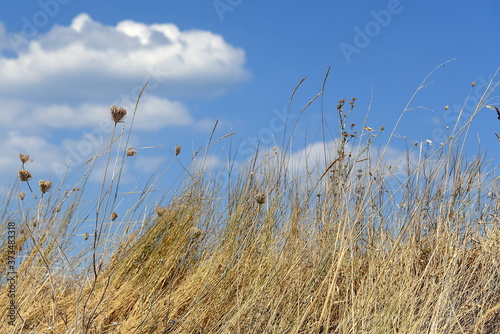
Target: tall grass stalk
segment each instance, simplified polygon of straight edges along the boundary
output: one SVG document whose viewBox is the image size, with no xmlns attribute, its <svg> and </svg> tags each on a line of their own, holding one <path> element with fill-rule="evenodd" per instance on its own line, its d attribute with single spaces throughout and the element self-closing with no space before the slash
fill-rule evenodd
<svg viewBox="0 0 500 334">
<path fill-rule="evenodd" d="M 276 147 L 259 147 L 249 161 L 236 163 L 232 157 L 223 168 L 210 168 L 209 154 L 227 142 L 230 157 L 236 156 L 231 133 L 219 137 L 216 124 L 202 155 L 195 151 L 180 185 L 156 197 L 152 195 L 182 150 L 177 146 L 171 165 L 151 177 L 138 199 L 120 218 L 124 225 L 115 225 L 115 209 L 124 202 L 118 190 L 123 169 L 128 160 L 121 141 L 125 128 L 111 135 L 108 146 L 89 161 L 83 177 L 72 187 L 66 179 L 56 188 L 41 192 L 40 201 L 18 198 L 27 179 L 11 191 L 1 211 L 4 220 L 21 221 L 16 247 L 19 259 L 18 280 L 18 318 L 14 327 L 0 321 L 1 333 L 423 333 L 500 333 L 500 229 L 497 168 L 480 152 L 471 158 L 464 154 L 464 144 L 475 115 L 486 106 L 494 105 L 495 75 L 469 119 L 462 123 L 459 116 L 447 141 L 437 147 L 411 142 L 399 163 L 389 159 L 389 142 L 400 140 L 395 131 L 417 93 L 426 85 L 427 77 L 403 111 L 385 144 L 375 145 L 384 135 L 383 129 L 370 129 L 368 115 L 360 127 L 349 121 L 351 114 L 357 112 L 356 99 L 341 99 L 333 111 L 339 122 L 335 131 L 323 109 L 320 135 L 323 140 L 320 159 L 311 160 L 315 146 L 307 146 L 301 158 L 293 151 L 297 122 L 287 125 Z M 105 170 L 96 203 L 83 196 L 97 159 L 105 158 Z M 319 99 L 323 107 L 327 73 L 320 92 L 299 111 L 302 116 Z M 116 141 L 123 159 L 116 158 L 110 180 L 107 175 Z M 0 294 L 1 305 L 8 305 L 7 294 Z M 93 233 L 81 233 L 93 225 Z M 292 93 L 291 102 L 304 78 Z"/>
</svg>

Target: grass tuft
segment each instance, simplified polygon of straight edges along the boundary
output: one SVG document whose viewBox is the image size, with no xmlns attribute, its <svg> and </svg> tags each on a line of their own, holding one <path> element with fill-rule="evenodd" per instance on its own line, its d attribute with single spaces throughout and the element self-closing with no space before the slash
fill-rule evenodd
<svg viewBox="0 0 500 334">
<path fill-rule="evenodd" d="M 1 333 L 421 333 L 500 333 L 500 248 L 499 185 L 495 167 L 480 153 L 469 159 L 462 150 L 473 117 L 486 105 L 497 84 L 491 82 L 470 120 L 457 122 L 448 140 L 441 145 L 410 144 L 398 166 L 388 157 L 389 142 L 398 138 L 394 127 L 385 145 L 374 145 L 383 133 L 365 124 L 357 125 L 349 120 L 357 99 L 340 99 L 334 112 L 339 128 L 333 130 L 323 117 L 321 159 L 298 158 L 291 150 L 297 123 L 287 126 L 281 147 L 259 148 L 247 162 L 218 169 L 208 167 L 208 149 L 222 141 L 232 140 L 233 132 L 212 143 L 213 133 L 200 159 L 198 149 L 187 168 L 177 160 L 182 148 L 176 145 L 172 159 L 187 171 L 181 185 L 158 200 L 153 191 L 170 168 L 151 179 L 136 203 L 128 205 L 120 182 L 127 159 L 137 153 L 124 139 L 126 110 L 113 106 L 110 113 L 115 126 L 108 145 L 85 164 L 86 172 L 74 185 L 68 179 L 53 187 L 52 181 L 39 180 L 40 200 L 30 201 L 22 191 L 23 183 L 33 177 L 24 167 L 30 156 L 20 153 L 19 187 L 14 188 L 3 204 L 3 220 L 20 222 L 16 242 L 18 316 L 14 326 L 0 321 Z M 105 170 L 98 196 L 84 196 L 97 159 L 105 160 Z M 7 233 L 3 230 L 1 255 L 7 259 Z M 9 305 L 7 287 L 3 284 L 0 304 Z M 301 110 L 301 114 L 323 95 L 323 90 Z M 6 320 L 7 308 L 2 308 L 0 316 Z M 312 154 L 313 146 L 307 146 L 305 155 Z M 292 92 L 291 100 L 304 80 Z"/>
</svg>

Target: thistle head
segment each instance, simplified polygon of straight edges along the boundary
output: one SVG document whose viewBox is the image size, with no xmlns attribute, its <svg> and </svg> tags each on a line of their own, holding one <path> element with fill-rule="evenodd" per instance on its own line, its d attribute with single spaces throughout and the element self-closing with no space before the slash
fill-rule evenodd
<svg viewBox="0 0 500 334">
<path fill-rule="evenodd" d="M 27 155 L 20 153 L 19 156 L 20 159 L 23 164 L 29 161 L 29 155 Z"/>
<path fill-rule="evenodd" d="M 18 172 L 19 178 L 22 182 L 27 181 L 32 178 L 32 174 L 29 171 L 25 170 L 19 170 Z"/>
<path fill-rule="evenodd" d="M 259 205 L 261 205 L 265 203 L 266 197 L 264 193 L 256 193 L 254 197 L 256 201 Z"/>
<path fill-rule="evenodd" d="M 123 108 L 113 105 L 110 109 L 112 119 L 115 123 L 123 122 L 123 120 L 125 117 L 127 113 L 127 110 Z"/>
<path fill-rule="evenodd" d="M 39 188 L 42 193 L 43 194 L 49 191 L 52 186 L 52 182 L 50 181 L 40 180 L 39 183 Z"/>
<path fill-rule="evenodd" d="M 137 150 L 136 150 L 132 147 L 128 147 L 126 152 L 127 156 L 133 156 L 137 154 Z"/>
</svg>

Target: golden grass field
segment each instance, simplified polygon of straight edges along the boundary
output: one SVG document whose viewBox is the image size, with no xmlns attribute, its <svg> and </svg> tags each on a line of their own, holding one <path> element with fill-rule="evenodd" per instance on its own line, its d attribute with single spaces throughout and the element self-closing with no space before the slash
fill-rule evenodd
<svg viewBox="0 0 500 334">
<path fill-rule="evenodd" d="M 83 166 L 83 177 L 76 182 L 50 183 L 30 174 L 30 159 L 41 152 L 21 152 L 19 180 L 2 202 L 2 222 L 16 222 L 15 248 L 9 248 L 7 228 L 2 230 L 2 252 L 5 263 L 11 253 L 17 260 L 16 305 L 15 324 L 8 324 L 8 285 L 2 280 L 0 333 L 500 333 L 500 207 L 497 169 L 479 153 L 471 158 L 462 152 L 470 124 L 479 110 L 496 108 L 491 99 L 496 86 L 492 81 L 469 121 L 458 120 L 445 143 L 426 149 L 424 144 L 409 145 L 402 165 L 395 167 L 384 157 L 398 129 L 372 129 L 366 124 L 352 125 L 348 118 L 355 108 L 355 99 L 340 100 L 336 109 L 327 111 L 339 115 L 335 130 L 322 129 L 325 141 L 323 161 L 299 171 L 290 167 L 293 124 L 288 124 L 282 141 L 273 148 L 258 149 L 246 164 L 211 170 L 203 164 L 209 151 L 234 138 L 232 134 L 210 137 L 206 146 L 195 154 L 179 186 L 169 191 L 162 202 L 147 202 L 152 189 L 170 175 L 168 169 L 153 176 L 137 203 L 121 203 L 125 190 L 120 184 L 124 166 L 140 152 L 127 146 L 127 126 L 140 109 L 140 95 L 134 112 L 115 107 L 110 108 L 115 129 L 107 145 Z M 85 191 L 97 160 L 104 162 L 107 170 L 95 198 L 87 198 Z M 172 164 L 187 153 L 178 146 L 172 156 Z M 386 145 L 377 141 L 381 133 L 390 135 Z"/>
</svg>

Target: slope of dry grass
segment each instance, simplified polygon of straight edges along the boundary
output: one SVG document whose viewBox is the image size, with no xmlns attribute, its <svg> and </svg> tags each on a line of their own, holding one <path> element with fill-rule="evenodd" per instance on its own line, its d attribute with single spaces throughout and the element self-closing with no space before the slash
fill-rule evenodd
<svg viewBox="0 0 500 334">
<path fill-rule="evenodd" d="M 122 168 L 134 154 L 118 156 L 114 177 L 104 178 L 96 204 L 87 206 L 84 191 L 93 166 L 90 162 L 84 177 L 77 185 L 62 185 L 38 194 L 35 207 L 24 207 L 16 188 L 3 204 L 3 221 L 19 221 L 16 245 L 18 260 L 17 277 L 17 319 L 14 326 L 7 324 L 7 309 L 1 309 L 0 332 L 5 333 L 500 333 L 500 226 L 497 171 L 480 155 L 468 160 L 460 150 L 472 119 L 457 127 L 444 145 L 425 152 L 418 147 L 408 149 L 406 166 L 394 167 L 384 161 L 384 145 L 377 156 L 370 141 L 381 132 L 362 126 L 349 126 L 348 118 L 356 100 L 338 102 L 340 127 L 332 146 L 325 146 L 324 162 L 297 172 L 291 165 L 287 138 L 279 149 L 258 152 L 244 167 L 210 171 L 201 163 L 194 163 L 183 183 L 163 206 L 150 205 L 145 220 L 126 220 L 141 210 L 138 202 L 123 219 L 113 217 Z M 112 145 L 126 146 L 126 134 L 119 120 L 114 119 L 116 128 L 109 145 L 96 158 L 107 159 L 109 168 L 113 168 Z M 475 113 L 484 107 L 496 85 L 488 88 Z M 10 305 L 4 281 L 0 304 Z M 21 170 L 29 169 L 29 161 L 24 161 Z M 2 253 L 6 259 L 8 246 L 2 246 Z M 203 152 L 198 152 L 197 161 L 203 161 Z M 90 222 L 86 235 L 80 232 Z"/>
</svg>

